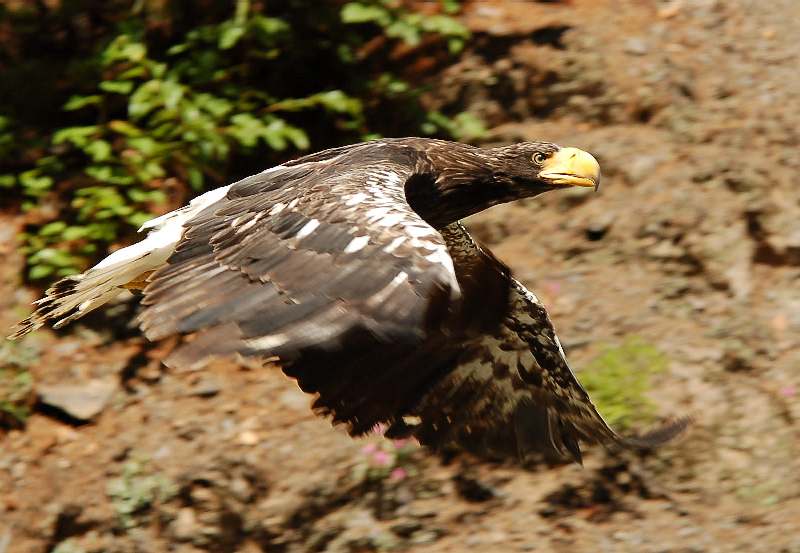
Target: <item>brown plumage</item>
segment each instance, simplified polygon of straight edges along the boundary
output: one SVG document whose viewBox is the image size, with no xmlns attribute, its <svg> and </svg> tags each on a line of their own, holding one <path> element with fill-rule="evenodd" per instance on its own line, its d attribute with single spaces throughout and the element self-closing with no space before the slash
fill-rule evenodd
<svg viewBox="0 0 800 553">
<path fill-rule="evenodd" d="M 459 446 L 485 457 L 544 458 L 553 461 L 580 460 L 579 439 L 612 445 L 653 446 L 682 431 L 686 420 L 679 420 L 638 441 L 620 437 L 606 425 L 569 368 L 546 312 L 536 297 L 511 277 L 507 268 L 477 244 L 457 220 L 497 204 L 568 186 L 598 186 L 599 166 L 587 153 L 546 143 L 526 143 L 488 150 L 436 139 L 387 139 L 329 150 L 306 156 L 201 196 L 188 206 L 147 223 L 148 239 L 117 252 L 87 272 L 55 283 L 30 318 L 19 324 L 15 337 L 55 319 L 57 327 L 108 301 L 119 289 L 147 281 L 138 322 L 149 339 L 186 334 L 184 344 L 167 361 L 167 365 L 198 366 L 210 357 L 235 354 L 263 359 L 278 356 L 285 371 L 307 392 L 317 394 L 314 409 L 344 424 L 356 436 L 383 422 L 392 436 L 415 436 L 430 447 Z"/>
</svg>

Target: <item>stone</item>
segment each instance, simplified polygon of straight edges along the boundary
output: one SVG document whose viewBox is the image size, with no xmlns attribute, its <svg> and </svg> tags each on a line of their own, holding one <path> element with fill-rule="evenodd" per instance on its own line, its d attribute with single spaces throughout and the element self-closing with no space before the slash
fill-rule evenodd
<svg viewBox="0 0 800 553">
<path fill-rule="evenodd" d="M 626 53 L 637 55 L 645 55 L 648 53 L 649 49 L 647 45 L 643 39 L 639 37 L 631 37 L 625 41 L 624 49 Z"/>
<path fill-rule="evenodd" d="M 36 390 L 41 402 L 47 405 L 57 408 L 73 418 L 84 421 L 92 419 L 104 409 L 117 389 L 118 383 L 116 378 L 109 378 L 105 379 L 93 379 L 84 384 L 46 385 L 39 385 Z"/>
</svg>

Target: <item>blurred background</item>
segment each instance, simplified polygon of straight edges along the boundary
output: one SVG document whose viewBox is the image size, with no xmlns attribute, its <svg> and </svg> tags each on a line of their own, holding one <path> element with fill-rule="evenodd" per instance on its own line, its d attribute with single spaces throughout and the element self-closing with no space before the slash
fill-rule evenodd
<svg viewBox="0 0 800 553">
<path fill-rule="evenodd" d="M 148 344 L 130 324 L 137 301 L 123 301 L 58 333 L 46 330 L 0 346 L 0 553 L 410 551 L 673 552 L 800 552 L 800 186 L 800 77 L 797 72 L 800 2 L 790 0 L 542 0 L 538 1 L 288 0 L 3 0 L 0 14 L 0 328 L 8 329 L 54 279 L 83 269 L 110 251 L 136 240 L 135 230 L 144 220 L 182 205 L 193 196 L 307 152 L 382 136 L 433 136 L 487 145 L 542 139 L 587 149 L 600 159 L 605 179 L 598 195 L 577 189 L 495 208 L 468 221 L 469 226 L 545 301 L 576 371 L 609 421 L 622 431 L 635 432 L 668 415 L 693 414 L 696 421 L 684 438 L 649 455 L 614 455 L 589 447 L 584 465 L 522 470 L 458 457 L 441 460 L 412 444 L 371 437 L 355 441 L 310 413 L 310 400 L 276 369 L 218 363 L 200 372 L 171 372 L 159 363 L 175 344 Z"/>
</svg>

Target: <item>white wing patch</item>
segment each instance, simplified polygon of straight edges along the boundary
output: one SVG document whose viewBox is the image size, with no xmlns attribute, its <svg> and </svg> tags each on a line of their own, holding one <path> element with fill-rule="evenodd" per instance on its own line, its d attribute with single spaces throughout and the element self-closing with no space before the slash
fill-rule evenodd
<svg viewBox="0 0 800 553">
<path fill-rule="evenodd" d="M 303 226 L 297 234 L 295 238 L 299 241 L 307 237 L 317 229 L 320 225 L 320 221 L 316 219 L 311 219 Z"/>
<path fill-rule="evenodd" d="M 369 241 L 369 235 L 362 235 L 354 238 L 348 243 L 344 250 L 344 254 L 354 253 L 359 251 L 367 245 Z"/>
<path fill-rule="evenodd" d="M 231 185 L 227 185 L 207 192 L 192 200 L 188 205 L 147 221 L 140 227 L 139 232 L 149 231 L 144 240 L 117 250 L 83 273 L 64 278 L 70 290 L 65 294 L 53 295 L 55 287 L 48 290 L 47 295 L 34 303 L 38 308 L 47 313 L 46 319 L 57 319 L 52 328 L 59 328 L 101 306 L 124 292 L 123 286 L 140 276 L 162 266 L 173 252 L 183 234 L 184 224 L 202 210 L 225 197 Z M 25 332 L 41 327 L 45 318 L 34 313 Z"/>
<path fill-rule="evenodd" d="M 345 206 L 351 207 L 359 204 L 368 198 L 367 194 L 363 193 L 364 192 L 361 192 L 345 197 Z"/>
</svg>

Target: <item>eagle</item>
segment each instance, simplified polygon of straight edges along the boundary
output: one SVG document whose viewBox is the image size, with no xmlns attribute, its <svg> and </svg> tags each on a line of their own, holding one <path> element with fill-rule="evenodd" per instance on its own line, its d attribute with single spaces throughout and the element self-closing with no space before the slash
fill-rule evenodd
<svg viewBox="0 0 800 553">
<path fill-rule="evenodd" d="M 626 447 L 656 447 L 684 430 L 687 418 L 673 419 L 645 435 L 623 437 L 607 425 L 570 368 L 549 316 L 537 296 L 512 277 L 509 269 L 471 236 L 459 220 L 495 205 L 573 186 L 598 188 L 601 170 L 595 158 L 584 150 L 543 142 L 527 142 L 486 149 L 449 141 L 414 137 L 383 139 L 324 150 L 282 164 L 197 197 L 186 206 L 148 221 L 139 229 L 148 235 L 138 243 L 119 249 L 83 273 L 58 280 L 35 305 L 35 312 L 16 326 L 10 338 L 18 338 L 51 321 L 56 329 L 108 302 L 127 288 L 142 294 L 138 325 L 149 340 L 181 335 L 181 345 L 165 360 L 166 366 L 199 367 L 210 359 L 237 355 L 265 362 L 277 359 L 284 373 L 314 398 L 313 411 L 345 426 L 352 437 L 381 427 L 390 438 L 412 437 L 435 450 L 459 448 L 484 458 L 539 462 L 582 462 L 579 441 Z"/>
</svg>

